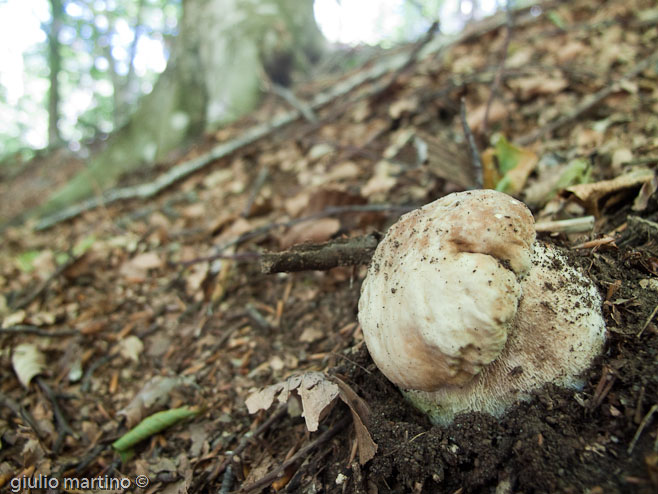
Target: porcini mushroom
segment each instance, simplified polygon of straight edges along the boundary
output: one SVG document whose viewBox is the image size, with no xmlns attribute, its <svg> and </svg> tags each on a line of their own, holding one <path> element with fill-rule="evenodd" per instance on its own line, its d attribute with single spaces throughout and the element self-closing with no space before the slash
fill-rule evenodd
<svg viewBox="0 0 658 494">
<path fill-rule="evenodd" d="M 387 378 L 397 385 L 414 405 L 428 414 L 434 423 L 447 424 L 460 412 L 479 411 L 499 416 L 513 403 L 530 397 L 531 392 L 550 382 L 563 387 L 576 388 L 582 385 L 578 377 L 601 351 L 606 336 L 600 297 L 592 281 L 568 262 L 558 248 L 535 241 L 534 217 L 524 204 L 505 194 L 490 189 L 451 194 L 407 214 L 391 227 L 377 248 L 364 281 L 359 302 L 359 319 L 369 351 L 375 363 Z"/>
</svg>

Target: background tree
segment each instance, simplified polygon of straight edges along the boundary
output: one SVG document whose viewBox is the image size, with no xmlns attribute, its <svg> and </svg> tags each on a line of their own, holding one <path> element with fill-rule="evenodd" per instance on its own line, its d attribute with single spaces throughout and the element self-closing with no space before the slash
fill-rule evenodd
<svg viewBox="0 0 658 494">
<path fill-rule="evenodd" d="M 65 14 L 62 5 L 61 0 L 50 0 L 51 12 L 52 19 L 48 28 L 49 66 L 49 79 L 50 85 L 48 97 L 48 146 L 52 148 L 60 144 L 62 140 L 59 129 L 59 105 L 60 97 L 58 80 L 61 68 L 61 60 L 59 36 L 63 20 Z"/>
<path fill-rule="evenodd" d="M 168 153 L 203 131 L 232 121 L 252 110 L 258 101 L 263 72 L 267 69 L 284 83 L 289 70 L 302 67 L 320 55 L 324 40 L 315 22 L 312 0 L 184 0 L 179 33 L 166 69 L 159 78 L 152 92 L 143 98 L 132 118 L 120 129 L 115 132 L 104 150 L 92 159 L 87 169 L 54 195 L 41 212 L 48 212 L 85 197 L 97 190 L 112 185 L 122 173 L 154 163 L 165 158 Z"/>
</svg>

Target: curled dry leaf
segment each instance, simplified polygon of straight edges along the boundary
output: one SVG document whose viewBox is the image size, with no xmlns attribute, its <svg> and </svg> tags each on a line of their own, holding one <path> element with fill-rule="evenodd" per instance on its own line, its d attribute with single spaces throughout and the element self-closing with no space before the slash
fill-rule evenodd
<svg viewBox="0 0 658 494">
<path fill-rule="evenodd" d="M 654 177 L 654 173 L 652 170 L 640 168 L 634 170 L 610 180 L 606 180 L 593 183 L 575 185 L 567 188 L 566 191 L 574 196 L 591 212 L 596 216 L 599 216 L 601 210 L 605 205 L 603 199 L 619 192 L 641 186 L 652 181 Z"/>
<path fill-rule="evenodd" d="M 272 385 L 250 395 L 245 402 L 250 413 L 255 413 L 260 410 L 266 410 L 271 406 L 275 398 L 280 402 L 286 403 L 291 393 L 296 393 L 301 398 L 304 417 L 308 430 L 312 432 L 317 430 L 320 418 L 325 410 L 332 405 L 339 392 L 338 386 L 327 379 L 321 372 L 309 372 L 304 374 L 291 377 L 284 382 Z"/>
<path fill-rule="evenodd" d="M 291 377 L 284 382 L 275 384 L 267 387 L 250 395 L 245 402 L 250 413 L 268 409 L 276 398 L 279 402 L 286 403 L 292 392 L 301 398 L 302 406 L 302 414 L 305 419 L 308 430 L 312 432 L 318 429 L 319 421 L 335 402 L 337 397 L 347 404 L 352 414 L 356 434 L 360 463 L 364 464 L 375 456 L 377 445 L 372 439 L 367 429 L 370 412 L 366 403 L 346 383 L 335 377 L 330 379 L 320 372 L 309 372 L 304 374 Z"/>
<path fill-rule="evenodd" d="M 14 349 L 12 357 L 12 365 L 17 376 L 22 385 L 27 388 L 34 377 L 42 372 L 45 368 L 45 355 L 34 345 L 25 343 L 19 345 Z"/>
</svg>

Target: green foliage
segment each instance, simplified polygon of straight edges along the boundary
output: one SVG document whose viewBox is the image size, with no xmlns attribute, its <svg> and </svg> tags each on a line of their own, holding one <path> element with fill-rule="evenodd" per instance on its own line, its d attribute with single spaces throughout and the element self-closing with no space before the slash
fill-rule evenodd
<svg viewBox="0 0 658 494">
<path fill-rule="evenodd" d="M 181 1 L 151 0 L 63 0 L 62 25 L 58 39 L 62 64 L 58 79 L 60 87 L 60 131 L 65 141 L 80 144 L 106 134 L 126 120 L 139 97 L 150 90 L 163 66 L 155 66 L 153 60 L 157 58 L 148 54 L 160 44 L 165 57 L 168 58 L 167 40 L 176 34 Z M 0 86 L 0 112 L 6 117 L 0 129 L 0 147 L 3 157 L 29 147 L 44 147 L 46 140 L 46 127 L 39 122 L 47 122 L 48 64 L 48 38 L 43 35 L 42 40 L 23 53 L 23 96 L 16 102 L 9 100 L 6 87 Z M 46 34 L 50 28 L 51 19 L 41 18 L 41 29 Z M 139 41 L 136 53 L 133 46 L 135 36 Z"/>
<path fill-rule="evenodd" d="M 34 260 L 39 256 L 41 252 L 37 250 L 31 250 L 22 253 L 18 255 L 15 259 L 16 264 L 18 268 L 22 271 L 26 273 L 31 273 L 34 269 Z"/>
</svg>

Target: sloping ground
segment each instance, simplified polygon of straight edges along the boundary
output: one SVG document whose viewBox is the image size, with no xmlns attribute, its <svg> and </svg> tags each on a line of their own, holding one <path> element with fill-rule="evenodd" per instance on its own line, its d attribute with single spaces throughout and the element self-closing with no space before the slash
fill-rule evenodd
<svg viewBox="0 0 658 494">
<path fill-rule="evenodd" d="M 0 397 L 0 484 L 11 490 L 68 479 L 149 479 L 131 492 L 368 492 L 574 492 L 655 492 L 658 487 L 658 330 L 656 326 L 658 251 L 654 240 L 658 213 L 652 167 L 658 162 L 658 74 L 656 58 L 658 12 L 651 0 L 595 2 L 583 0 L 532 16 L 516 16 L 514 24 L 483 32 L 400 71 L 365 84 L 317 112 L 318 122 L 298 121 L 218 161 L 146 203 L 134 201 L 96 209 L 41 233 L 18 227 L 5 231 L 0 266 L 3 314 Z M 482 150 L 493 131 L 522 146 L 511 186 L 543 222 L 596 215 L 595 229 L 582 234 L 560 233 L 550 226 L 541 238 L 571 248 L 571 259 L 595 279 L 602 296 L 609 335 L 605 350 L 585 376 L 585 387 L 579 393 L 549 386 L 499 419 L 480 414 L 463 414 L 449 427 L 431 426 L 372 365 L 355 318 L 364 267 L 263 275 L 257 260 L 263 251 L 383 230 L 405 210 L 477 183 L 459 116 L 459 98 L 465 98 L 468 123 Z M 318 432 L 308 433 L 303 419 L 273 410 L 249 416 L 244 403 L 251 392 L 308 370 L 341 378 L 371 409 L 366 426 L 378 449 L 374 457 L 361 465 L 356 444 L 365 442 L 347 407 L 339 403 L 324 415 Z M 197 414 L 164 430 L 151 422 L 131 457 L 122 462 L 110 445 L 127 431 L 157 411 L 186 407 Z M 218 142 L 235 138 L 251 124 L 269 121 L 284 105 L 272 97 L 252 118 L 213 136 Z M 483 156 L 485 182 L 495 183 L 495 158 L 503 165 L 504 143 Z M 301 101 L 327 86 L 327 81 L 295 91 Z M 18 380 L 38 373 L 26 387 Z"/>
</svg>

